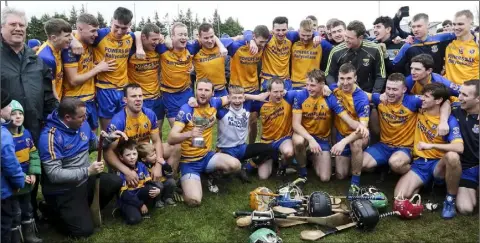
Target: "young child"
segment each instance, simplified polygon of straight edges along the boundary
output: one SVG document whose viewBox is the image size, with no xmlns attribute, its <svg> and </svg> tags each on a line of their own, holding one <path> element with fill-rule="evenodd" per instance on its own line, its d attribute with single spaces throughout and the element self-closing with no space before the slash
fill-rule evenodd
<svg viewBox="0 0 480 243">
<path fill-rule="evenodd" d="M 134 140 L 128 140 L 128 141 L 120 143 L 117 148 L 117 153 L 121 162 L 132 170 L 136 171 L 139 179 L 138 185 L 134 187 L 127 185 L 126 178 L 124 174 L 120 172 L 120 176 L 123 183 L 120 192 L 120 197 L 118 201 L 118 205 L 127 224 L 139 224 L 143 217 L 148 217 L 148 209 L 147 205 L 151 206 L 160 207 L 160 189 L 154 184 L 146 166 L 142 162 L 138 162 L 138 153 L 136 148 L 136 144 Z"/>
<path fill-rule="evenodd" d="M 173 194 L 176 188 L 176 183 L 172 175 L 172 169 L 167 163 L 164 165 L 162 165 L 162 171 L 163 175 L 160 182 L 154 182 L 161 191 L 160 198 L 161 196 L 161 201 L 157 202 L 159 207 L 163 207 L 163 204 L 166 204 L 170 206 L 175 206 L 176 204 L 173 198 Z M 151 143 L 142 143 L 137 146 L 138 155 L 140 160 L 145 164 L 151 174 L 151 168 L 156 162 L 156 158 L 157 158 L 155 150 Z"/>
<path fill-rule="evenodd" d="M 41 173 L 41 165 L 37 149 L 34 144 L 32 136 L 28 130 L 23 127 L 24 117 L 24 112 L 23 108 L 19 102 L 13 99 L 10 105 L 12 106 L 11 118 L 11 122 L 7 125 L 9 130 L 13 136 L 15 148 L 16 156 L 24 173 L 26 174 L 24 188 L 14 194 L 18 200 L 21 212 L 20 221 L 13 220 L 14 224 L 12 228 L 21 226 L 24 242 L 31 243 L 33 242 L 38 243 L 43 241 L 36 236 L 36 229 L 33 214 L 33 208 L 31 202 L 31 196 L 37 196 L 35 195 L 31 195 L 32 188 L 36 180 L 38 180 Z"/>
</svg>

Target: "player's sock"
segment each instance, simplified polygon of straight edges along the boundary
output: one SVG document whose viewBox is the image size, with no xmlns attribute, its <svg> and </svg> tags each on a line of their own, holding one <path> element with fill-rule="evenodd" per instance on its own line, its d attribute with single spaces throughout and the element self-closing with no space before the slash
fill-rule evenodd
<svg viewBox="0 0 480 243">
<path fill-rule="evenodd" d="M 299 170 L 299 176 L 302 177 L 307 177 L 307 168 L 305 167 L 301 168 Z"/>
<path fill-rule="evenodd" d="M 360 184 L 360 175 L 352 175 L 351 182 L 352 186 L 353 185 L 359 186 Z"/>
</svg>

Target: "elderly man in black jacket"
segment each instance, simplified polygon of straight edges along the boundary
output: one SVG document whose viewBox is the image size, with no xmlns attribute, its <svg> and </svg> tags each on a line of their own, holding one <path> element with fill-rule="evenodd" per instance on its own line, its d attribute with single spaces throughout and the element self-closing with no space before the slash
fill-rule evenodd
<svg viewBox="0 0 480 243">
<path fill-rule="evenodd" d="M 2 9 L 1 18 L 1 32 L 2 36 L 1 49 L 1 85 L 9 94 L 11 98 L 19 101 L 24 108 L 24 114 L 25 116 L 24 125 L 31 133 L 35 143 L 37 145 L 40 134 L 41 124 L 44 118 L 55 109 L 58 103 L 53 94 L 52 89 L 52 77 L 51 70 L 44 63 L 41 59 L 37 57 L 34 51 L 25 45 L 27 23 L 28 22 L 24 12 L 12 8 L 6 7 Z M 32 204 L 35 217 L 38 221 L 36 197 L 38 189 L 38 179 L 32 191 Z"/>
</svg>

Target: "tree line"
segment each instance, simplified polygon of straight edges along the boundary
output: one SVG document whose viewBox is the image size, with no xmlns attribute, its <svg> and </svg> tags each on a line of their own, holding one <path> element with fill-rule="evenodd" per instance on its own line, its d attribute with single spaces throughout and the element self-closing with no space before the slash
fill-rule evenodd
<svg viewBox="0 0 480 243">
<path fill-rule="evenodd" d="M 198 28 L 203 23 L 209 23 L 213 25 L 215 32 L 219 37 L 224 34 L 227 34 L 232 37 L 241 34 L 244 29 L 237 19 L 229 17 L 224 21 L 221 20 L 220 15 L 216 8 L 211 18 L 203 18 L 201 22 L 197 14 L 192 12 L 189 7 L 186 12 L 179 10 L 178 14 L 171 19 L 170 18 L 168 12 L 161 20 L 157 11 L 155 11 L 152 18 L 149 16 L 141 16 L 138 23 L 132 22 L 131 31 L 141 31 L 145 24 L 150 23 L 157 25 L 160 29 L 162 34 L 166 36 L 169 35 L 170 26 L 175 22 L 183 22 L 188 28 L 189 36 L 193 37 L 193 30 Z M 32 16 L 28 24 L 27 31 L 27 39 L 37 39 L 43 41 L 48 40 L 44 30 L 44 23 L 51 18 L 60 18 L 65 20 L 70 23 L 73 29 L 76 29 L 76 23 L 78 15 L 86 12 L 83 3 L 81 7 L 78 11 L 73 5 L 68 18 L 65 12 L 61 13 L 56 12 L 51 16 L 48 14 L 44 14 L 40 17 Z M 108 25 L 102 14 L 98 11 L 96 16 L 99 22 L 101 28 L 107 27 Z"/>
</svg>

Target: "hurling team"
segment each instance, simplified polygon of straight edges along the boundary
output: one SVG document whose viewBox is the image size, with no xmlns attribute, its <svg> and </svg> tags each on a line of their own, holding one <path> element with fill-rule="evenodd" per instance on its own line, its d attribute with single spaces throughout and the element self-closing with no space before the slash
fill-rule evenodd
<svg viewBox="0 0 480 243">
<path fill-rule="evenodd" d="M 37 204 L 42 216 L 68 235 L 81 238 L 93 234 L 93 220 L 89 209 L 95 189 L 95 180 L 100 179 L 100 209 L 116 198 L 118 209 L 127 224 L 138 224 L 152 209 L 176 205 L 178 194 L 188 206 L 200 206 L 203 197 L 201 176 L 205 176 L 208 190 L 215 193 L 220 191 L 216 182 L 220 175 L 235 174 L 244 182 L 250 182 L 249 177 L 258 176 L 260 180 L 286 176 L 288 169 L 294 168 L 299 177 L 306 178 L 309 172 L 326 184 L 334 175 L 339 180 L 350 178 L 351 182 L 345 193 L 351 195 L 359 194 L 362 172 L 378 171 L 402 175 L 394 188 L 394 196 L 411 197 L 423 187 L 434 184 L 447 187 L 441 215 L 446 219 L 473 212 L 477 204 L 479 168 L 479 123 L 480 97 L 478 32 L 473 29 L 474 16 L 470 10 L 459 11 L 443 24 L 443 33 L 429 34 L 429 15 L 420 12 L 412 17 L 407 31 L 400 28 L 400 20 L 409 14 L 401 10 L 392 18 L 381 15 L 373 23 L 373 36 L 369 37 L 364 23 L 357 21 L 346 23 L 338 19 L 330 19 L 326 25 L 318 25 L 315 16 L 309 16 L 297 26 L 289 26 L 288 17 L 274 17 L 271 26 L 259 25 L 236 36 L 217 36 L 211 23 L 202 23 L 191 39 L 186 24 L 172 23 L 169 36 L 163 36 L 158 26 L 147 23 L 140 32 L 130 31 L 133 14 L 129 9 L 120 7 L 115 10 L 109 28 L 99 28 L 99 21 L 90 13 L 79 14 L 74 30 L 67 21 L 53 18 L 45 23 L 46 41 L 30 40 L 22 49 L 15 46 L 21 32 L 27 31 L 24 11 L 7 8 L 2 11 L 2 54 L 9 50 L 20 58 L 34 50 L 40 64 L 50 73 L 51 87 L 45 88 L 57 103 L 54 110 L 44 120 L 38 136 L 30 132 L 25 119 L 26 104 L 15 100 L 11 92 L 2 87 L 2 238 L 7 237 L 13 242 L 21 231 L 26 242 L 41 242 L 33 229 L 37 212 L 36 191 L 30 188 L 40 183 L 44 200 Z M 89 152 L 103 150 L 103 159 L 90 163 Z M 171 129 L 168 134 L 161 134 L 165 116 Z M 5 214 L 4 206 L 14 211 Z"/>
</svg>

